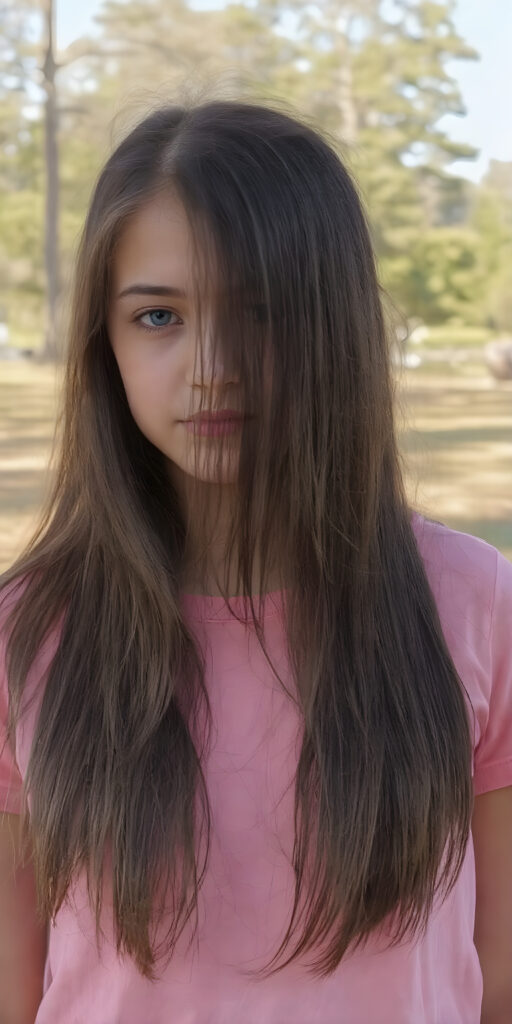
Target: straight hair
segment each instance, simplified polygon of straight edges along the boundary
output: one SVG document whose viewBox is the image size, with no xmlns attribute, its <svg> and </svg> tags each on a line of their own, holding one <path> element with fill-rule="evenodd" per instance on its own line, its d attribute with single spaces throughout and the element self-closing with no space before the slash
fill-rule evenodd
<svg viewBox="0 0 512 1024">
<path fill-rule="evenodd" d="M 117 949 L 131 955 L 142 975 L 156 981 L 158 961 L 171 959 L 177 941 L 194 911 L 207 864 L 211 818 L 203 765 L 212 727 L 203 653 L 183 616 L 180 602 L 189 524 L 167 471 L 165 455 L 142 434 L 131 413 L 106 328 L 116 244 L 133 215 L 156 196 L 177 196 L 186 212 L 194 240 L 194 307 L 201 323 L 207 301 L 215 328 L 214 347 L 239 375 L 245 408 L 260 414 L 244 421 L 226 545 L 226 575 L 218 584 L 228 604 L 227 581 L 233 568 L 249 621 L 278 680 L 266 647 L 261 611 L 270 571 L 276 567 L 287 596 L 283 625 L 294 687 L 289 696 L 300 710 L 303 734 L 295 781 L 294 900 L 285 937 L 259 976 L 270 976 L 307 951 L 314 976 L 332 974 L 344 956 L 392 919 L 391 944 L 423 934 L 438 890 L 447 896 L 460 874 L 469 836 L 472 809 L 471 738 L 467 709 L 414 533 L 396 436 L 389 344 L 370 237 L 363 206 L 333 137 L 277 103 L 217 100 L 164 106 L 151 112 L 122 139 L 97 179 L 79 246 L 51 488 L 32 539 L 0 581 L 1 594 L 16 593 L 7 621 L 8 736 L 14 740 L 27 673 L 47 636 L 58 628 L 58 643 L 48 670 L 24 784 L 25 799 L 30 794 L 30 824 L 40 915 L 54 920 L 77 870 L 84 868 L 99 939 L 105 861 L 110 864 Z M 200 536 L 207 537 L 216 490 L 199 486 L 191 501 Z M 157 948 L 150 934 L 165 918 L 166 938 Z M 224 457 L 222 440 L 210 450 L 217 469 Z"/>
</svg>

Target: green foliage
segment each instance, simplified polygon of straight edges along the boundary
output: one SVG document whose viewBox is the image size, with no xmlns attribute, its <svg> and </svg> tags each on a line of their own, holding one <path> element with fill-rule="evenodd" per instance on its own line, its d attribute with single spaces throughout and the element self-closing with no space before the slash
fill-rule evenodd
<svg viewBox="0 0 512 1024">
<path fill-rule="evenodd" d="M 408 288 L 407 300 L 409 308 L 414 310 L 415 314 L 430 323 L 439 323 L 454 317 L 464 318 L 471 309 L 475 312 L 469 318 L 473 323 L 484 288 L 484 283 L 478 261 L 478 235 L 467 227 L 448 226 L 430 229 L 418 236 L 412 248 L 410 272 L 406 281 Z"/>
</svg>

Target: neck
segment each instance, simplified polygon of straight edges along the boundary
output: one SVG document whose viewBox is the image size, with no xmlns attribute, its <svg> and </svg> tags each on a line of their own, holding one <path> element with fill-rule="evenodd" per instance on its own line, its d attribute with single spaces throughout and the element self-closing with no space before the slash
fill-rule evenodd
<svg viewBox="0 0 512 1024">
<path fill-rule="evenodd" d="M 222 502 L 215 518 L 207 516 L 203 524 L 205 535 L 198 529 L 195 518 L 191 513 L 192 505 L 189 479 L 172 463 L 169 468 L 174 486 L 177 490 L 185 512 L 187 534 L 180 588 L 183 593 L 210 596 L 222 596 L 239 597 L 241 586 L 236 574 L 237 551 L 233 552 L 228 576 L 227 558 L 230 503 L 233 499 L 231 486 L 223 486 L 221 492 Z M 263 590 L 260 578 L 261 559 L 259 549 L 255 553 L 250 592 L 253 596 L 279 590 L 284 586 L 278 567 L 278 559 L 271 557 L 267 546 L 267 577 Z M 215 485 L 205 484 L 213 498 Z"/>
<path fill-rule="evenodd" d="M 181 580 L 181 590 L 185 593 L 208 596 L 222 596 L 224 591 L 226 596 L 233 597 L 241 596 L 241 586 L 232 567 L 228 578 L 226 579 L 225 566 L 222 562 L 213 567 L 211 563 L 201 571 L 196 566 L 186 565 Z M 267 593 L 280 590 L 285 585 L 277 567 L 272 567 L 265 582 L 264 591 L 261 591 L 260 568 L 259 558 L 256 558 L 250 591 L 254 597 L 262 592 Z"/>
</svg>

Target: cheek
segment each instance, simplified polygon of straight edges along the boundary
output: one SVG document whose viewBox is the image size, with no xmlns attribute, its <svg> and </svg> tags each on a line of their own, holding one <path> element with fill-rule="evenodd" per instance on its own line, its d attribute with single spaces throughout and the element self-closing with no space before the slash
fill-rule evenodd
<svg viewBox="0 0 512 1024">
<path fill-rule="evenodd" d="M 140 429 L 146 432 L 146 427 L 151 425 L 156 428 L 161 417 L 167 413 L 168 418 L 172 411 L 172 383 L 162 369 L 147 359 L 139 359 L 130 358 L 123 354 L 123 358 L 116 357 L 130 410 Z"/>
</svg>

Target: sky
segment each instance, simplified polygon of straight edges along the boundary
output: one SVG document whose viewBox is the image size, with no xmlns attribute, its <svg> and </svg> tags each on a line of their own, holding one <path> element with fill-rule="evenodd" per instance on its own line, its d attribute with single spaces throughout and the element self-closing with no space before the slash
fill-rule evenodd
<svg viewBox="0 0 512 1024">
<path fill-rule="evenodd" d="M 440 120 L 437 125 L 444 130 L 456 141 L 469 143 L 480 150 L 480 156 L 474 161 L 456 161 L 451 166 L 451 171 L 478 182 L 487 169 L 490 159 L 512 161 L 512 120 L 510 116 L 510 97 L 512 93 L 512 0 L 457 0 L 454 16 L 455 27 L 464 40 L 480 54 L 480 61 L 456 61 L 447 65 L 447 70 L 458 82 L 467 113 L 464 117 L 449 116 Z M 57 0 L 57 44 L 60 49 L 82 35 L 95 33 L 94 15 L 102 5 L 102 0 Z M 197 9 L 223 7 L 222 0 L 193 0 L 189 5 Z"/>
</svg>

